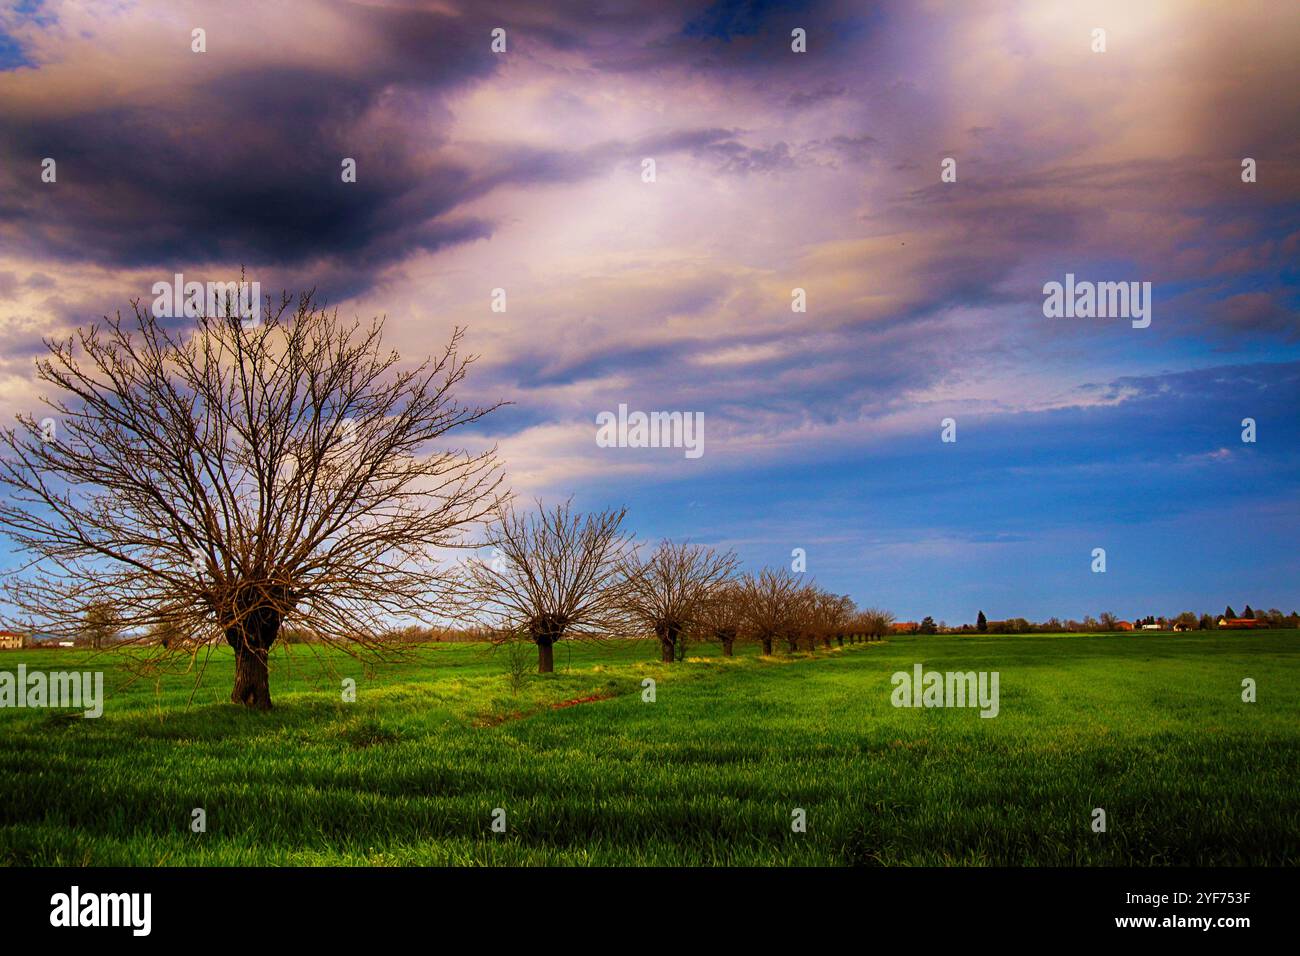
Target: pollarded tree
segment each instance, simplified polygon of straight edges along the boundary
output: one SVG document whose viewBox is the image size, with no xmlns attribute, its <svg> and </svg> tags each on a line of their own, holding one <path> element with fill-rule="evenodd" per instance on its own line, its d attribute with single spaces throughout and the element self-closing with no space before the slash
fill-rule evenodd
<svg viewBox="0 0 1300 956">
<path fill-rule="evenodd" d="M 819 597 L 820 612 L 823 623 L 823 642 L 828 648 L 833 637 L 840 647 L 844 645 L 844 640 L 848 633 L 850 624 L 856 612 L 856 604 L 849 595 L 839 595 L 823 592 Z"/>
<path fill-rule="evenodd" d="M 86 608 L 82 625 L 83 638 L 88 646 L 95 649 L 104 649 L 119 640 L 121 629 L 121 623 L 112 603 L 104 600 L 98 600 L 93 602 Z"/>
<path fill-rule="evenodd" d="M 791 634 L 797 622 L 797 606 L 801 583 L 789 570 L 764 568 L 756 575 L 746 574 L 741 582 L 747 630 L 761 643 L 764 655 L 772 655 L 774 639 Z"/>
<path fill-rule="evenodd" d="M 696 616 L 696 632 L 708 639 L 716 640 L 722 645 L 723 656 L 734 656 L 734 645 L 745 629 L 746 617 L 743 591 L 738 581 L 729 580 L 703 601 Z"/>
<path fill-rule="evenodd" d="M 863 631 L 869 640 L 873 638 L 879 640 L 889 633 L 891 627 L 895 620 L 894 614 L 883 609 L 873 607 L 864 611 L 861 616 Z"/>
<path fill-rule="evenodd" d="M 818 641 L 825 647 L 830 648 L 832 639 L 838 637 L 841 645 L 843 641 L 844 627 L 851 617 L 855 608 L 854 602 L 847 596 L 836 595 L 809 584 L 802 588 L 795 603 L 797 622 L 795 628 L 798 636 L 810 650 L 815 650 Z M 796 649 L 793 641 L 791 650 Z"/>
<path fill-rule="evenodd" d="M 167 622 L 160 622 L 152 626 L 148 632 L 147 639 L 165 649 L 174 644 L 178 644 L 184 641 L 184 635 L 180 633 L 173 623 Z"/>
<path fill-rule="evenodd" d="M 90 605 L 108 600 L 124 629 L 134 627 L 153 655 L 196 654 L 214 637 L 224 639 L 236 655 L 233 701 L 254 709 L 270 709 L 269 653 L 285 625 L 356 654 L 375 649 L 393 617 L 444 616 L 453 581 L 440 559 L 444 549 L 462 544 L 463 531 L 492 511 L 501 479 L 494 449 L 475 453 L 438 447 L 448 434 L 479 419 L 492 409 L 462 406 L 453 396 L 473 358 L 459 356 L 460 329 L 439 355 L 411 368 L 382 346 L 383 321 L 347 322 L 318 306 L 309 292 L 294 302 L 288 295 L 259 322 L 227 314 L 174 323 L 134 305 L 134 319 L 117 314 L 65 340 L 47 342 L 48 354 L 37 361 L 37 379 L 49 386 L 50 428 L 41 428 L 33 415 L 18 415 L 19 427 L 0 431 L 0 529 L 33 559 L 9 584 L 11 599 L 26 619 L 53 633 L 75 630 Z M 149 637 L 162 630 L 183 637 L 163 644 Z"/>
<path fill-rule="evenodd" d="M 815 649 L 818 642 L 825 648 L 830 648 L 837 631 L 837 623 L 841 616 L 841 596 L 814 587 L 809 595 L 811 608 L 809 625 L 807 629 L 811 648 Z"/>
<path fill-rule="evenodd" d="M 799 589 L 792 604 L 792 625 L 787 634 L 788 649 L 791 654 L 797 651 L 801 643 L 805 645 L 809 651 L 815 651 L 817 643 L 823 633 L 824 622 L 822 616 L 821 597 L 823 593 L 816 585 L 810 582 Z"/>
<path fill-rule="evenodd" d="M 709 547 L 663 540 L 644 561 L 635 553 L 629 559 L 625 607 L 631 618 L 652 631 L 660 643 L 662 661 L 669 664 L 683 656 L 686 633 L 698 623 L 704 603 L 725 585 L 736 568 L 737 561 L 733 552 L 720 553 Z"/>
<path fill-rule="evenodd" d="M 546 509 L 539 500 L 537 510 L 521 513 L 509 505 L 503 505 L 483 544 L 494 551 L 490 560 L 469 562 L 468 567 L 480 613 L 499 634 L 524 635 L 538 646 L 538 673 L 554 672 L 554 644 L 567 637 L 598 637 L 622 631 L 631 624 L 626 611 L 629 562 L 633 554 L 631 533 L 624 530 L 625 508 L 584 515 L 573 512 L 569 501 Z"/>
<path fill-rule="evenodd" d="M 852 616 L 847 625 L 847 629 L 851 642 L 856 642 L 861 640 L 870 641 L 872 636 L 872 620 L 866 611 L 858 611 Z"/>
</svg>

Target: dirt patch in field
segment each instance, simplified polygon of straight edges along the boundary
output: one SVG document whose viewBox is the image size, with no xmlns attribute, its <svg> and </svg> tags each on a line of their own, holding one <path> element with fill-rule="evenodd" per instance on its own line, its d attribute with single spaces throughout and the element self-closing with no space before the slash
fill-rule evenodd
<svg viewBox="0 0 1300 956">
<path fill-rule="evenodd" d="M 479 714 L 473 719 L 473 727 L 495 727 L 510 721 L 521 720 L 543 712 L 547 709 L 562 709 L 597 702 L 614 698 L 617 694 L 610 692 L 570 699 L 547 705 L 538 705 L 526 710 L 493 711 Z"/>
<path fill-rule="evenodd" d="M 505 713 L 492 713 L 480 714 L 473 720 L 472 725 L 477 728 L 498 726 L 509 721 L 521 719 L 535 712 L 525 713 L 521 711 L 516 711 Z"/>
<path fill-rule="evenodd" d="M 611 693 L 605 693 L 563 701 L 552 705 L 552 709 L 559 709 L 564 708 L 611 699 L 617 695 Z"/>
</svg>

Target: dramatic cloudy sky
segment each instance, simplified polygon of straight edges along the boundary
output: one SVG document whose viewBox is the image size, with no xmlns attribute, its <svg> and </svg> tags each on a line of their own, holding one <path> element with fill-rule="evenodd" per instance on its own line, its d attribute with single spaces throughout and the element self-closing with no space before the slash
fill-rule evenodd
<svg viewBox="0 0 1300 956">
<path fill-rule="evenodd" d="M 589 3 L 23 0 L 0 7 L 0 404 L 6 414 L 35 407 L 32 365 L 43 338 L 95 320 L 179 271 L 194 279 L 227 279 L 243 265 L 265 290 L 315 286 L 345 313 L 388 315 L 391 344 L 405 354 L 429 354 L 460 324 L 480 361 L 469 383 L 473 398 L 513 401 L 475 436 L 498 441 L 515 491 L 595 507 L 627 503 L 637 532 L 734 547 L 748 566 L 787 563 L 800 547 L 817 582 L 912 619 L 1143 613 L 1300 605 L 1300 66 L 1300 6 L 1292 2 L 934 3 Z M 1089 280 L 1152 282 L 1151 328 L 1121 320 L 1044 318 L 1042 285 L 1070 273 Z M 705 454 L 596 447 L 595 416 L 618 407 L 704 412 Z M 1090 573 L 1092 548 L 1107 549 L 1108 573 Z M 57 160 L 57 184 L 40 182 L 42 158 Z M 358 182 L 341 183 L 342 158 L 357 159 Z M 1257 160 L 1258 183 L 1241 182 L 1242 158 Z M 957 160 L 957 183 L 939 181 L 944 157 Z M 1258 442 L 1242 443 L 1242 418 L 1258 421 Z M 940 442 L 943 418 L 957 420 L 957 443 Z M 807 30 L 807 53 L 790 51 L 793 28 Z M 494 27 L 507 30 L 507 53 L 490 51 Z M 794 287 L 807 290 L 807 313 L 790 311 Z M 507 289 L 507 312 L 489 310 L 496 287 Z M 193 28 L 206 30 L 206 53 L 191 52 Z M 642 182 L 642 159 L 656 160 L 657 182 Z M 1092 30 L 1106 30 L 1106 53 L 1092 53 Z"/>
</svg>

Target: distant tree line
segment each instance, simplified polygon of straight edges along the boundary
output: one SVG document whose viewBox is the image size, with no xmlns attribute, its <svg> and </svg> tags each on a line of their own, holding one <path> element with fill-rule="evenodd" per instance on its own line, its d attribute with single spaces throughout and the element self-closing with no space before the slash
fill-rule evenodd
<svg viewBox="0 0 1300 956">
<path fill-rule="evenodd" d="M 1300 629 L 1300 614 L 1294 610 L 1288 615 L 1276 608 L 1265 611 L 1256 611 L 1248 605 L 1240 616 L 1229 605 L 1221 615 L 1185 611 L 1172 616 L 1156 615 L 1135 615 L 1132 619 L 1122 620 L 1112 612 L 1106 611 L 1095 617 L 1089 615 L 1080 620 L 1053 617 L 1041 622 L 1032 622 L 1022 617 L 989 621 L 982 609 L 977 616 L 976 623 L 950 627 L 941 621 L 932 632 L 925 630 L 926 621 L 933 625 L 932 619 L 926 618 L 914 633 L 983 633 L 1006 634 L 1039 633 L 1103 633 L 1127 630 L 1126 624 L 1136 630 L 1152 625 L 1162 630 L 1218 630 L 1220 619 L 1234 620 L 1249 619 L 1273 629 Z"/>
</svg>

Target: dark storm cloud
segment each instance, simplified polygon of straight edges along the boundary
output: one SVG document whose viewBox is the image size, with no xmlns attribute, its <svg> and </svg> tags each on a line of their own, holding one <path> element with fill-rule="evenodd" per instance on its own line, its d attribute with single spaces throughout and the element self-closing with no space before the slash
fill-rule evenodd
<svg viewBox="0 0 1300 956">
<path fill-rule="evenodd" d="M 305 107 L 291 107 L 289 90 L 316 91 L 346 86 L 335 77 L 283 73 L 261 78 L 279 88 L 277 95 L 260 101 L 229 99 L 248 104 L 199 125 L 197 138 L 169 139 L 164 128 L 169 118 L 152 111 L 126 111 L 36 122 L 8 132 L 15 153 L 6 186 L 12 196 L 4 211 L 6 238 L 59 259 L 131 267 L 168 263 L 246 260 L 292 264 L 320 256 L 353 256 L 372 261 L 400 248 L 434 249 L 465 234 L 465 227 L 449 228 L 439 221 L 478 189 L 468 170 L 446 161 L 421 165 L 399 152 L 377 152 L 372 144 L 347 142 L 345 134 L 332 133 Z M 36 176 L 43 155 L 58 162 L 58 183 L 42 184 Z M 355 185 L 341 182 L 340 165 L 344 156 L 356 158 L 360 174 Z M 256 121 L 260 131 L 241 136 Z"/>
<path fill-rule="evenodd" d="M 403 137 L 402 114 L 373 116 L 397 88 L 436 97 L 448 89 L 487 75 L 494 67 L 483 29 L 471 20 L 401 9 L 346 7 L 358 35 L 378 45 L 362 66 L 289 65 L 208 59 L 223 70 L 206 82 L 159 75 L 155 89 L 105 110 L 88 93 L 84 109 L 73 101 L 55 112 L 17 107 L 0 114 L 5 202 L 0 207 L 0 236 L 7 245 L 58 259 L 128 267 L 224 261 L 294 264 L 316 259 L 345 259 L 361 267 L 376 267 L 414 250 L 429 250 L 489 234 L 487 223 L 447 220 L 453 210 L 483 189 L 467 166 L 426 153 L 430 135 Z M 58 162 L 58 183 L 42 183 L 38 176 L 44 156 Z M 341 182 L 342 158 L 355 158 L 359 169 L 356 184 Z"/>
<path fill-rule="evenodd" d="M 239 261 L 291 266 L 325 258 L 353 270 L 375 269 L 417 250 L 429 250 L 490 235 L 490 223 L 452 215 L 456 208 L 503 182 L 562 180 L 589 172 L 589 159 L 531 155 L 491 163 L 486 177 L 464 160 L 451 160 L 437 153 L 436 108 L 389 103 L 396 88 L 435 103 L 444 92 L 487 76 L 498 64 L 487 44 L 491 24 L 509 16 L 480 14 L 454 17 L 414 10 L 340 5 L 360 40 L 375 44 L 360 65 L 286 65 L 235 61 L 205 84 L 159 75 L 151 93 L 104 110 L 87 94 L 84 109 L 71 101 L 55 112 L 18 107 L 1 112 L 0 241 L 12 249 L 66 261 L 125 267 Z M 57 160 L 58 182 L 46 184 L 38 176 L 45 156 Z M 344 183 L 340 174 L 344 156 L 358 161 L 357 183 Z M 376 124 L 369 121 L 379 107 L 389 111 Z"/>
<path fill-rule="evenodd" d="M 521 5 L 468 6 L 459 17 L 422 9 L 326 4 L 367 52 L 357 61 L 279 62 L 207 54 L 201 65 L 217 71 L 205 80 L 164 70 L 132 95 L 105 108 L 90 89 L 50 110 L 18 101 L 0 114 L 0 244 L 23 255 L 121 268 L 167 268 L 238 262 L 307 274 L 327 265 L 339 293 L 365 289 L 372 274 L 405 256 L 491 236 L 494 223 L 457 212 L 465 204 L 502 185 L 572 182 L 645 154 L 685 151 L 729 173 L 767 172 L 795 165 L 786 143 L 751 147 L 724 130 L 671 130 L 635 144 L 612 143 L 573 152 L 514 147 L 479 157 L 449 156 L 437 130 L 447 119 L 443 96 L 488 77 L 503 62 L 488 49 L 491 28 L 505 23 L 522 48 L 601 49 L 631 63 L 624 45 L 640 46 L 662 61 L 682 59 L 785 28 L 786 4 L 715 4 L 696 17 L 698 6 L 628 5 L 611 14 L 567 3 L 541 11 Z M 39 174 L 45 156 L 57 160 L 58 183 L 42 183 Z M 357 160 L 357 182 L 342 183 L 340 164 L 346 156 Z M 213 44 L 238 32 L 235 18 L 212 28 Z M 829 87 L 816 87 L 813 97 L 839 93 Z M 612 35 L 659 39 L 610 40 Z M 130 68 L 149 70 L 147 57 Z"/>
</svg>

